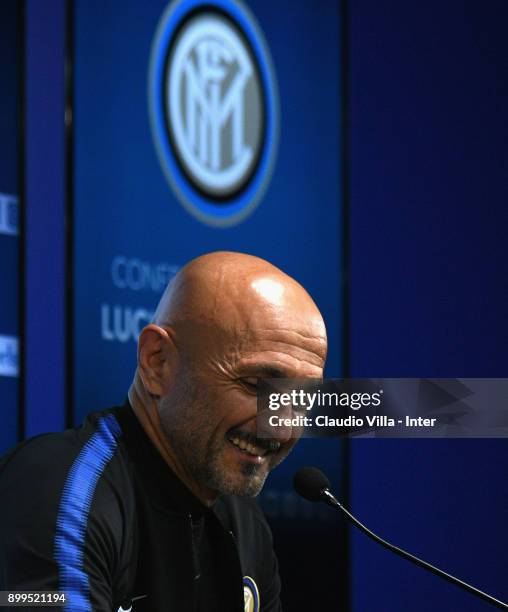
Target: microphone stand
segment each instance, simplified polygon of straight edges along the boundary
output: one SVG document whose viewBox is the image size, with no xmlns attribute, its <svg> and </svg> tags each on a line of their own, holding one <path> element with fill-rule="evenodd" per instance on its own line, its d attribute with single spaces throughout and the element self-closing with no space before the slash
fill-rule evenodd
<svg viewBox="0 0 508 612">
<path fill-rule="evenodd" d="M 424 568 L 436 575 L 464 589 L 500 609 L 508 610 L 508 604 L 505 603 L 474 587 L 444 571 L 417 557 L 390 543 L 375 534 L 351 514 L 334 496 L 327 487 L 320 490 L 320 499 L 329 505 L 339 509 L 344 513 L 348 520 L 356 526 L 361 531 L 387 549 L 393 552 L 401 557 L 410 561 L 416 565 Z"/>
</svg>

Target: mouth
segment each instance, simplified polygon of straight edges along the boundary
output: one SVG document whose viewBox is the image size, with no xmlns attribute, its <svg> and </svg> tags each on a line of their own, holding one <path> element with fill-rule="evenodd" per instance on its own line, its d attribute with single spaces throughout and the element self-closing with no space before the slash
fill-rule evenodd
<svg viewBox="0 0 508 612">
<path fill-rule="evenodd" d="M 268 455 L 275 452 L 280 448 L 280 444 L 278 442 L 268 441 L 263 441 L 262 443 L 251 436 L 240 432 L 237 430 L 229 433 L 226 437 L 231 446 L 242 455 L 242 459 L 253 461 L 257 463 L 262 463 Z"/>
</svg>

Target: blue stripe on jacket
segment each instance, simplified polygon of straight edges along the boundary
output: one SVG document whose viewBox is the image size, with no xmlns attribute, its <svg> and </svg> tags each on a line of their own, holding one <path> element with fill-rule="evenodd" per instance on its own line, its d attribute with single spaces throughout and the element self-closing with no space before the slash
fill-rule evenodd
<svg viewBox="0 0 508 612">
<path fill-rule="evenodd" d="M 91 504 L 98 481 L 117 448 L 117 439 L 122 433 L 119 425 L 112 413 L 98 419 L 97 430 L 88 441 L 75 460 L 70 470 L 64 487 L 57 518 L 54 555 L 59 567 L 59 591 L 64 591 L 68 602 L 65 606 L 65 610 L 76 612 L 91 612 L 90 589 L 88 577 L 84 569 L 84 550 L 87 524 Z"/>
</svg>

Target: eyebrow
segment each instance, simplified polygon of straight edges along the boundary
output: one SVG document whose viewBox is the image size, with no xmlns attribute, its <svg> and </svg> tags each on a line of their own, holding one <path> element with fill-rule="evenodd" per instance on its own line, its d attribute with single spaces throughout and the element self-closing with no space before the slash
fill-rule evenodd
<svg viewBox="0 0 508 612">
<path fill-rule="evenodd" d="M 269 378 L 291 378 L 291 375 L 286 371 L 273 365 L 267 364 L 252 364 L 249 369 L 251 369 L 259 374 L 260 377 Z"/>
</svg>

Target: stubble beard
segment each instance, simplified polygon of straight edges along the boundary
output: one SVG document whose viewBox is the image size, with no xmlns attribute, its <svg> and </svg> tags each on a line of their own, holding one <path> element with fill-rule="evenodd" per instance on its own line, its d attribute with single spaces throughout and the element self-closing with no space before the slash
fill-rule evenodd
<svg viewBox="0 0 508 612">
<path fill-rule="evenodd" d="M 160 416 L 163 431 L 172 448 L 187 471 L 199 485 L 220 494 L 225 494 L 246 497 L 256 497 L 263 487 L 269 472 L 274 465 L 267 467 L 250 463 L 246 461 L 241 463 L 240 469 L 233 474 L 223 463 L 224 457 L 229 443 L 226 439 L 216 440 L 213 436 L 213 425 L 209 418 L 211 408 L 194 397 L 187 396 L 187 405 L 183 410 L 181 403 L 176 412 L 173 401 L 161 403 Z"/>
</svg>

